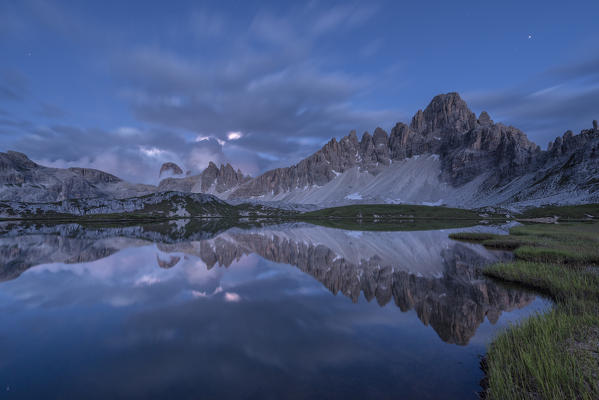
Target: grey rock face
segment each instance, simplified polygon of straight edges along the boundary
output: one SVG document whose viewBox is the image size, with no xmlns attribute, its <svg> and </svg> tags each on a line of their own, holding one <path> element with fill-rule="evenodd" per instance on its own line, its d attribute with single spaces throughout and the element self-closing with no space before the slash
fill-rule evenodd
<svg viewBox="0 0 599 400">
<path fill-rule="evenodd" d="M 432 133 L 446 133 L 450 134 L 463 133 L 475 128 L 476 124 L 476 115 L 470 111 L 467 105 L 461 98 L 458 93 L 454 92 L 435 96 L 423 112 L 418 112 L 412 120 L 411 129 L 424 135 L 428 135 Z"/>
<path fill-rule="evenodd" d="M 359 142 L 356 133 L 352 132 L 338 142 L 334 138 L 320 150 L 294 166 L 270 171 L 243 185 L 232 194 L 231 198 L 255 197 L 270 193 L 274 194 L 314 185 L 324 185 L 348 169 L 356 167 L 375 175 L 383 168 L 394 162 L 425 154 L 437 154 L 441 158 L 443 179 L 454 186 L 460 186 L 472 180 L 483 173 L 490 173 L 486 186 L 493 187 L 525 172 L 540 151 L 538 146 L 528 140 L 525 134 L 515 128 L 494 123 L 485 111 L 477 119 L 457 93 L 436 96 L 424 111 L 419 110 L 413 118 L 410 126 L 402 123 L 396 124 L 389 136 L 382 128 L 376 128 L 372 136 L 366 131 Z"/>
<path fill-rule="evenodd" d="M 478 121 L 479 125 L 484 126 L 492 125 L 494 123 L 491 119 L 489 115 L 486 111 L 482 111 L 478 119 Z"/>
<path fill-rule="evenodd" d="M 219 168 L 211 161 L 207 168 L 201 174 L 189 176 L 182 178 L 168 178 L 163 180 L 159 183 L 158 190 L 163 191 L 199 192 L 203 193 L 220 194 L 235 188 L 251 179 L 250 177 L 243 174 L 239 168 L 236 172 L 233 167 L 228 163 Z"/>
<path fill-rule="evenodd" d="M 147 194 L 155 191 L 155 187 L 148 185 L 137 185 L 128 183 L 113 175 L 102 171 L 86 168 L 71 168 L 65 169 L 44 167 L 33 162 L 24 154 L 12 151 L 0 154 L 0 200 L 37 202 L 50 201 L 60 201 L 66 199 L 89 198 L 121 198 Z"/>
<path fill-rule="evenodd" d="M 521 201 L 539 196 L 546 196 L 555 193 L 573 194 L 582 191 L 596 194 L 599 199 L 599 130 L 594 128 L 585 130 L 574 136 L 571 131 L 567 131 L 562 137 L 557 137 L 554 142 L 549 144 L 547 151 L 540 154 L 533 164 L 529 174 L 525 176 L 529 181 L 529 186 L 516 195 L 514 200 Z"/>
</svg>

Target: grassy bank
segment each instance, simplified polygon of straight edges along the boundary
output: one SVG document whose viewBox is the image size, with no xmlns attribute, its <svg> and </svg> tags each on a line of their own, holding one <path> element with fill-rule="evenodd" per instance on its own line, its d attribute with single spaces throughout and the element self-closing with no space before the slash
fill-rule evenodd
<svg viewBox="0 0 599 400">
<path fill-rule="evenodd" d="M 479 220 L 473 220 L 461 219 L 457 220 L 449 219 L 407 219 L 403 220 L 399 219 L 383 220 L 379 220 L 375 221 L 366 219 L 359 220 L 350 218 L 335 218 L 331 219 L 325 218 L 309 218 L 303 219 L 299 218 L 298 220 L 308 222 L 312 224 L 331 228 L 362 231 L 411 231 L 432 230 L 461 228 L 474 226 L 479 224 Z"/>
<path fill-rule="evenodd" d="M 411 219 L 446 219 L 457 220 L 461 219 L 478 220 L 489 218 L 500 218 L 505 219 L 505 215 L 491 215 L 472 210 L 439 206 L 431 206 L 400 204 L 361 204 L 359 205 L 352 205 L 329 208 L 303 213 L 301 217 L 308 218 L 335 218 L 342 219 L 347 218 L 356 219 L 383 220 L 396 219 L 400 220 Z"/>
<path fill-rule="evenodd" d="M 486 269 L 484 274 L 506 281 L 521 284 L 538 290 L 552 297 L 556 304 L 549 313 L 535 316 L 511 328 L 497 337 L 490 347 L 486 360 L 488 382 L 487 395 L 489 399 L 599 399 L 599 223 L 571 223 L 555 225 L 527 225 L 513 228 L 507 236 L 465 233 L 450 235 L 456 239 L 480 242 L 489 247 L 514 250 L 515 261 L 511 263 L 496 264 Z"/>
<path fill-rule="evenodd" d="M 561 206 L 547 206 L 532 208 L 530 208 L 522 212 L 519 216 L 521 218 L 540 218 L 557 216 L 561 220 L 576 220 L 599 219 L 599 204 L 581 204 L 583 205 Z"/>
</svg>

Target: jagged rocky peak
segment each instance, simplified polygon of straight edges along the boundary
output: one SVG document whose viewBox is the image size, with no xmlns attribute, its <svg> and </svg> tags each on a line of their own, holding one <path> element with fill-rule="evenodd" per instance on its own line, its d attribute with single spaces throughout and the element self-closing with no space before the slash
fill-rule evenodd
<svg viewBox="0 0 599 400">
<path fill-rule="evenodd" d="M 201 178 L 201 188 L 203 193 L 209 190 L 211 186 L 215 181 L 218 177 L 219 173 L 219 169 L 214 162 L 210 161 L 207 168 L 200 174 Z"/>
<path fill-rule="evenodd" d="M 424 111 L 419 110 L 413 118 L 410 128 L 415 131 L 427 135 L 431 133 L 448 131 L 455 132 L 466 132 L 474 128 L 477 120 L 475 115 L 468 107 L 464 100 L 455 92 L 435 96 Z"/>
<path fill-rule="evenodd" d="M 159 183 L 159 191 L 166 191 L 173 190 L 187 192 L 193 192 L 212 193 L 219 194 L 230 190 L 249 180 L 251 178 L 243 174 L 241 170 L 235 170 L 229 163 L 223 164 L 219 167 L 211 160 L 207 166 L 200 174 L 177 178 L 172 177 L 164 179 Z"/>
<path fill-rule="evenodd" d="M 213 161 L 209 161 L 209 163 L 205 171 L 207 170 L 212 171 L 218 171 L 218 167 L 217 166 Z"/>
<path fill-rule="evenodd" d="M 554 141 L 549 143 L 547 151 L 540 153 L 530 174 L 532 183 L 515 197 L 516 200 L 527 200 L 539 194 L 554 193 L 558 201 L 567 203 L 578 202 L 597 202 L 599 198 L 599 150 L 599 129 L 586 129 L 575 135 L 570 131 L 566 131 L 562 136 L 558 136 Z"/>
<path fill-rule="evenodd" d="M 540 150 L 534 143 L 530 142 L 524 133 L 515 128 L 494 123 L 487 112 L 482 112 L 478 118 L 468 107 L 465 101 L 455 92 L 435 96 L 426 108 L 417 112 L 409 126 L 404 123 L 397 123 L 389 134 L 379 126 L 372 134 L 365 132 L 360 139 L 354 130 L 340 140 L 332 139 L 315 153 L 293 166 L 270 171 L 242 186 L 231 194 L 232 198 L 259 196 L 272 196 L 296 190 L 312 190 L 324 186 L 349 170 L 357 168 L 359 172 L 368 172 L 374 177 L 393 164 L 422 155 L 435 155 L 426 166 L 431 169 L 438 168 L 441 179 L 457 188 L 483 174 L 489 175 L 489 185 L 493 186 L 524 171 Z"/>
<path fill-rule="evenodd" d="M 219 171 L 218 178 L 218 186 L 217 190 L 221 190 L 223 191 L 228 190 L 238 185 L 248 179 L 239 169 L 236 172 L 229 162 L 225 165 L 221 164 Z"/>
<path fill-rule="evenodd" d="M 203 192 L 210 191 L 215 191 L 219 193 L 229 190 L 248 180 L 250 177 L 244 175 L 239 168 L 237 171 L 232 167 L 230 163 L 222 164 L 218 167 L 214 162 L 210 161 L 207 168 L 200 174 L 201 178 L 201 187 Z"/>
<path fill-rule="evenodd" d="M 159 179 L 164 173 L 169 173 L 173 175 L 181 175 L 183 174 L 183 170 L 176 163 L 172 162 L 166 162 L 161 165 L 159 175 Z"/>
<path fill-rule="evenodd" d="M 593 129 L 586 129 L 581 131 L 579 135 L 574 135 L 572 131 L 568 130 L 561 136 L 556 137 L 554 141 L 549 143 L 548 148 L 548 153 L 555 157 L 558 157 L 564 154 L 568 154 L 578 149 L 581 150 L 592 142 L 596 142 L 599 138 L 599 128 L 597 128 L 597 121 L 593 120 Z"/>
<path fill-rule="evenodd" d="M 484 126 L 493 125 L 494 123 L 492 119 L 491 119 L 489 115 L 486 111 L 482 111 L 478 119 L 478 121 L 479 125 Z"/>
</svg>

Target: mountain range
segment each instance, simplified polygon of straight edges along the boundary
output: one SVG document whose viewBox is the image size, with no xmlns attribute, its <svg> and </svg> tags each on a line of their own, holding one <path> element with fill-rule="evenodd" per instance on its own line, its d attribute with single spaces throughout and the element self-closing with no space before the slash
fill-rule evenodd
<svg viewBox="0 0 599 400">
<path fill-rule="evenodd" d="M 379 127 L 359 138 L 354 130 L 340 140 L 333 138 L 318 151 L 292 166 L 270 170 L 254 178 L 245 175 L 228 164 L 217 167 L 213 162 L 200 174 L 181 177 L 183 170 L 173 162 L 162 165 L 160 174 L 171 172 L 174 176 L 161 180 L 158 186 L 128 183 L 115 176 L 98 170 L 83 168 L 58 169 L 41 166 L 17 152 L 0 153 L 0 201 L 47 202 L 78 198 L 126 198 L 167 191 L 212 194 L 222 199 L 236 202 L 245 200 L 307 204 L 325 206 L 354 203 L 408 203 L 465 207 L 500 206 L 524 207 L 529 205 L 586 203 L 599 201 L 599 131 L 596 120 L 591 128 L 574 135 L 570 130 L 549 144 L 547 150 L 542 150 L 517 128 L 494 122 L 485 111 L 476 116 L 456 92 L 435 96 L 427 107 L 414 115 L 409 125 L 399 122 L 388 132 Z"/>
</svg>

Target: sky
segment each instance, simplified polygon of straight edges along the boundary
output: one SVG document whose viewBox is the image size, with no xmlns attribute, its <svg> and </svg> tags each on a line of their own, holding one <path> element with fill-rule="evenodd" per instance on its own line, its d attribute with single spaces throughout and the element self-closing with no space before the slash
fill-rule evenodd
<svg viewBox="0 0 599 400">
<path fill-rule="evenodd" d="M 41 164 L 58 167 L 80 166 L 102 169 L 134 182 L 157 183 L 160 164 L 171 160 L 187 171 L 198 173 L 212 161 L 218 164 L 227 162 L 253 176 L 272 168 L 291 165 L 317 150 L 332 137 L 341 138 L 351 130 L 372 132 L 378 125 L 389 132 L 396 122 L 409 122 L 416 111 L 424 108 L 436 94 L 457 91 L 477 114 L 486 109 L 494 120 L 518 127 L 542 147 L 569 129 L 576 133 L 591 126 L 592 119 L 599 119 L 599 1 L 412 1 L 271 2 L 233 1 L 57 1 L 1 0 L 0 5 L 0 151 L 19 150 Z"/>
</svg>

